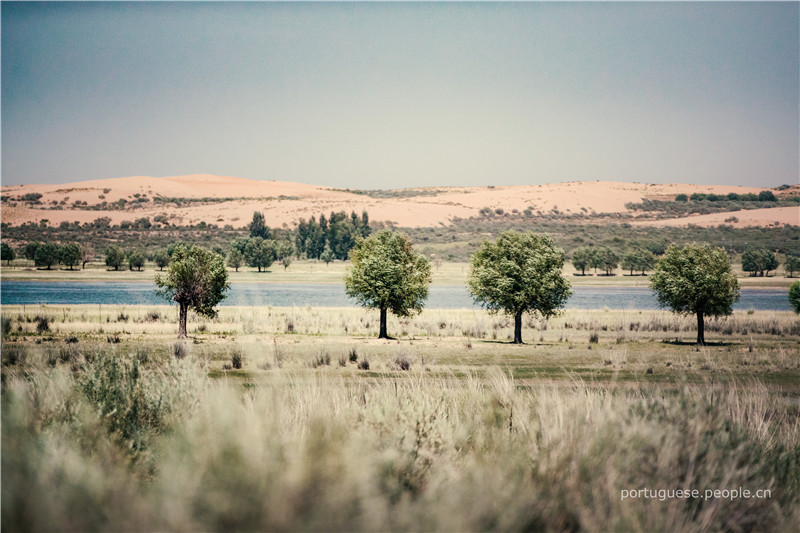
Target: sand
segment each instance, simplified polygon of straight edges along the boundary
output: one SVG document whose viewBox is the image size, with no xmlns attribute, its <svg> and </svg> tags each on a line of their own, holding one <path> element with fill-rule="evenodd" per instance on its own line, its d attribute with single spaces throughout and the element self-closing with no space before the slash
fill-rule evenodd
<svg viewBox="0 0 800 533">
<path fill-rule="evenodd" d="M 455 217 L 466 218 L 479 215 L 483 208 L 511 213 L 529 208 L 535 213 L 589 214 L 630 212 L 624 205 L 644 199 L 672 199 L 677 193 L 758 193 L 763 188 L 680 184 L 651 184 L 599 181 L 559 183 L 543 185 L 480 187 L 431 187 L 428 191 L 437 194 L 392 198 L 376 198 L 339 189 L 292 182 L 250 180 L 242 178 L 201 174 L 160 178 L 143 176 L 74 182 L 69 184 L 2 186 L 2 195 L 13 198 L 28 193 L 40 193 L 43 205 L 32 207 L 20 202 L 13 208 L 6 201 L 2 205 L 2 222 L 16 225 L 44 220 L 55 226 L 64 221 L 90 222 L 101 217 L 108 217 L 112 224 L 163 215 L 173 224 L 183 225 L 204 222 L 221 226 L 243 227 L 251 220 L 253 211 L 262 211 L 270 227 L 294 226 L 300 219 L 334 211 L 368 211 L 372 220 L 388 221 L 404 227 L 430 227 L 449 224 Z M 800 224 L 800 208 L 775 208 L 635 223 L 656 226 L 695 224 L 716 225 L 733 216 L 740 220 L 732 225 Z M 169 204 L 149 202 L 132 205 L 137 195 L 149 198 L 210 199 L 228 199 L 221 202 Z M 126 209 L 86 210 L 72 207 L 77 200 L 93 206 L 104 201 L 112 203 L 122 199 L 127 200 Z M 54 203 L 61 204 L 59 209 L 49 209 Z"/>
</svg>

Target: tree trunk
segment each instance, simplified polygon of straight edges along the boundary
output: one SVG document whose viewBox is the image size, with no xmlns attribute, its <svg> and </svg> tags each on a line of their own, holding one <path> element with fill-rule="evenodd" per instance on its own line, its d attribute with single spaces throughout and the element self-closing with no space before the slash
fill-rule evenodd
<svg viewBox="0 0 800 533">
<path fill-rule="evenodd" d="M 187 338 L 187 330 L 186 326 L 188 309 L 188 305 L 184 303 L 179 303 L 179 327 L 178 338 Z"/>
<path fill-rule="evenodd" d="M 702 311 L 697 311 L 697 345 L 705 345 L 704 336 L 704 322 L 703 315 Z"/>
<path fill-rule="evenodd" d="M 522 311 L 515 313 L 514 322 L 514 339 L 513 344 L 523 344 L 522 335 Z"/>
<path fill-rule="evenodd" d="M 380 311 L 380 322 L 379 339 L 388 339 L 387 328 L 387 308 L 381 306 Z"/>
</svg>

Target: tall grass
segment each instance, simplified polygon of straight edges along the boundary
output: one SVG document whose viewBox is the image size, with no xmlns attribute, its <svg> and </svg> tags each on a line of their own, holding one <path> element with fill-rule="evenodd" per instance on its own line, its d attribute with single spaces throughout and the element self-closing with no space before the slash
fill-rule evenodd
<svg viewBox="0 0 800 533">
<path fill-rule="evenodd" d="M 335 370 L 272 369 L 253 387 L 242 388 L 222 380 L 209 382 L 204 364 L 194 351 L 181 360 L 152 357 L 142 362 L 109 349 L 107 353 L 79 354 L 86 362 L 78 369 L 59 362 L 52 367 L 33 353 L 3 368 L 2 415 L 2 523 L 8 530 L 475 530 L 494 529 L 711 531 L 716 530 L 797 530 L 800 526 L 800 433 L 799 406 L 769 392 L 757 382 L 740 382 L 724 390 L 706 383 L 659 389 L 574 382 L 519 387 L 507 373 L 492 367 L 481 377 L 430 376 L 420 371 L 353 381 Z M 621 489 L 769 489 L 769 499 L 621 499 Z"/>
</svg>

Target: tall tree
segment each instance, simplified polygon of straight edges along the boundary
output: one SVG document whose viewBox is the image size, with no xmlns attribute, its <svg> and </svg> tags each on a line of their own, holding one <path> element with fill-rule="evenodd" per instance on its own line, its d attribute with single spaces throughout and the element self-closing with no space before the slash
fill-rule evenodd
<svg viewBox="0 0 800 533">
<path fill-rule="evenodd" d="M 250 238 L 259 237 L 266 240 L 271 239 L 271 232 L 269 227 L 265 223 L 265 219 L 263 213 L 257 211 L 253 213 L 253 218 L 249 226 L 250 234 Z"/>
<path fill-rule="evenodd" d="M 106 249 L 105 256 L 105 264 L 110 267 L 114 268 L 114 270 L 119 270 L 119 267 L 123 265 L 125 260 L 125 254 L 123 250 L 119 246 L 112 245 Z"/>
<path fill-rule="evenodd" d="M 793 277 L 794 272 L 800 271 L 800 257 L 795 256 L 787 254 L 785 260 L 784 267 L 790 278 Z"/>
<path fill-rule="evenodd" d="M 12 247 L 6 242 L 2 242 L 0 246 L 2 250 L 1 254 L 1 260 L 6 261 L 9 266 L 10 262 L 15 259 L 16 255 Z"/>
<path fill-rule="evenodd" d="M 127 257 L 129 268 L 132 272 L 135 269 L 140 271 L 145 264 L 146 260 L 145 254 L 141 250 L 135 249 L 128 252 Z"/>
<path fill-rule="evenodd" d="M 259 272 L 269 267 L 275 259 L 275 254 L 274 241 L 270 240 L 265 240 L 260 237 L 255 237 L 248 240 L 245 249 L 245 256 L 250 267 L 257 267 Z"/>
<path fill-rule="evenodd" d="M 546 235 L 537 235 L 530 232 L 521 233 L 508 231 L 501 234 L 495 242 L 485 241 L 472 256 L 468 287 L 475 301 L 494 312 L 502 311 L 514 317 L 514 344 L 522 344 L 522 317 L 525 312 L 537 313 L 546 318 L 557 314 L 571 294 L 570 284 L 562 274 L 564 252 L 555 246 L 553 239 Z"/>
<path fill-rule="evenodd" d="M 580 247 L 574 250 L 572 254 L 572 263 L 575 269 L 581 271 L 581 275 L 585 275 L 585 270 L 587 267 L 591 267 L 592 261 L 593 251 L 591 248 L 584 246 L 585 247 Z"/>
<path fill-rule="evenodd" d="M 158 268 L 162 271 L 164 267 L 168 266 L 170 259 L 169 255 L 166 250 L 157 250 L 153 255 L 153 260 Z"/>
<path fill-rule="evenodd" d="M 228 266 L 234 268 L 237 273 L 239 268 L 244 264 L 244 257 L 242 253 L 236 248 L 231 248 L 229 253 L 227 259 Z"/>
<path fill-rule="evenodd" d="M 676 313 L 697 315 L 697 344 L 705 344 L 704 331 L 704 316 L 729 316 L 732 312 L 732 305 L 741 297 L 738 281 L 731 268 L 728 255 L 723 248 L 713 247 L 705 243 L 691 243 L 681 247 L 672 244 L 656 265 L 655 270 L 651 278 L 650 285 L 661 307 L 669 307 Z"/>
<path fill-rule="evenodd" d="M 215 307 L 224 298 L 229 286 L 227 273 L 222 256 L 214 252 L 198 247 L 187 248 L 182 246 L 174 250 L 167 274 L 157 275 L 155 279 L 157 293 L 167 299 L 176 302 L 179 307 L 179 338 L 185 338 L 187 334 L 186 324 L 188 311 L 190 308 L 200 315 L 212 318 L 217 314 Z"/>
<path fill-rule="evenodd" d="M 61 264 L 68 267 L 71 270 L 81 262 L 81 249 L 79 245 L 75 243 L 68 243 L 61 246 L 59 250 L 59 259 Z"/>
<path fill-rule="evenodd" d="M 796 281 L 790 285 L 788 296 L 791 306 L 795 313 L 800 313 L 800 281 Z"/>
<path fill-rule="evenodd" d="M 350 253 L 351 266 L 345 272 L 345 286 L 347 295 L 364 307 L 380 310 L 380 321 L 379 338 L 389 338 L 387 332 L 387 311 L 403 317 L 420 312 L 428 295 L 428 287 L 431 281 L 430 265 L 427 259 L 413 250 L 409 237 L 404 234 L 385 230 L 366 238 L 359 239 Z"/>
<path fill-rule="evenodd" d="M 96 255 L 96 250 L 92 245 L 88 243 L 84 243 L 81 247 L 81 263 L 82 269 L 85 269 L 85 264 L 95 259 Z"/>
<path fill-rule="evenodd" d="M 53 265 L 59 263 L 60 248 L 57 244 L 48 242 L 40 245 L 36 248 L 34 259 L 35 266 L 44 266 L 49 271 Z"/>
</svg>

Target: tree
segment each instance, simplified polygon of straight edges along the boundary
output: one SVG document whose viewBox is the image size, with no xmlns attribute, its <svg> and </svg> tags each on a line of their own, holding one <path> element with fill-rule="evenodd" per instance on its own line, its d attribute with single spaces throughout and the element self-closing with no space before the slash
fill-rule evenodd
<svg viewBox="0 0 800 533">
<path fill-rule="evenodd" d="M 129 268 L 131 271 L 135 269 L 140 272 L 145 263 L 146 258 L 143 252 L 139 250 L 130 250 L 127 257 Z"/>
<path fill-rule="evenodd" d="M 732 314 L 732 306 L 740 297 L 739 284 L 731 268 L 728 256 L 724 249 L 706 244 L 691 243 L 681 247 L 672 244 L 656 265 L 650 284 L 660 307 L 668 307 L 677 313 L 697 316 L 697 344 L 705 344 L 704 333 L 704 316 L 724 316 Z"/>
<path fill-rule="evenodd" d="M 41 245 L 41 243 L 37 242 L 29 242 L 22 250 L 22 255 L 27 259 L 32 261 L 35 260 L 35 256 L 36 252 Z"/>
<path fill-rule="evenodd" d="M 789 290 L 788 297 L 791 305 L 795 313 L 800 313 L 800 280 L 791 284 Z"/>
<path fill-rule="evenodd" d="M 81 261 L 82 269 L 86 269 L 85 268 L 86 263 L 91 261 L 95 259 L 96 255 L 96 251 L 94 247 L 90 244 L 85 243 L 81 247 Z"/>
<path fill-rule="evenodd" d="M 15 259 L 16 255 L 12 247 L 6 242 L 2 242 L 0 245 L 1 251 L 1 260 L 7 261 L 9 266 L 11 261 Z"/>
<path fill-rule="evenodd" d="M 164 267 L 168 266 L 169 262 L 170 262 L 170 258 L 168 254 L 165 250 L 157 250 L 153 256 L 153 260 L 158 268 L 162 271 Z"/>
<path fill-rule="evenodd" d="M 274 241 L 269 240 L 265 240 L 260 237 L 253 237 L 247 241 L 244 254 L 249 266 L 253 267 L 257 267 L 259 272 L 267 268 L 273 263 L 275 256 Z"/>
<path fill-rule="evenodd" d="M 592 262 L 593 251 L 590 247 L 580 247 L 573 251 L 572 256 L 572 263 L 575 269 L 581 271 L 581 275 L 585 275 L 585 269 L 591 266 Z"/>
<path fill-rule="evenodd" d="M 607 276 L 610 276 L 612 271 L 617 268 L 619 261 L 619 257 L 614 251 L 607 247 L 601 247 L 596 250 L 597 258 L 597 263 L 599 267 L 605 270 Z"/>
<path fill-rule="evenodd" d="M 68 243 L 61 246 L 59 250 L 59 262 L 71 270 L 81 262 L 81 249 L 79 245 L 75 243 Z"/>
<path fill-rule="evenodd" d="M 185 338 L 187 333 L 186 326 L 188 310 L 191 309 L 200 315 L 212 318 L 218 313 L 214 308 L 224 297 L 229 287 L 228 276 L 222 256 L 206 249 L 198 247 L 189 248 L 181 246 L 174 251 L 167 273 L 157 275 L 155 279 L 157 293 L 167 299 L 176 302 L 179 307 L 179 327 L 178 338 Z"/>
<path fill-rule="evenodd" d="M 622 258 L 621 264 L 623 269 L 630 270 L 630 275 L 633 275 L 633 270 L 640 271 L 644 275 L 646 270 L 651 270 L 655 262 L 655 256 L 648 250 L 640 248 L 628 248 Z"/>
<path fill-rule="evenodd" d="M 244 257 L 242 253 L 239 249 L 235 248 L 231 248 L 228 255 L 227 260 L 228 266 L 234 268 L 237 273 L 239 268 L 244 264 Z"/>
<path fill-rule="evenodd" d="M 119 270 L 119 267 L 123 265 L 125 260 L 125 256 L 124 251 L 120 247 L 112 245 L 106 249 L 105 254 L 105 264 L 110 267 L 114 268 L 114 270 Z"/>
<path fill-rule="evenodd" d="M 562 274 L 564 259 L 563 251 L 555 246 L 553 239 L 546 235 L 539 235 L 529 232 L 522 233 L 508 231 L 500 234 L 496 242 L 485 241 L 472 256 L 468 287 L 475 301 L 494 312 L 502 311 L 514 317 L 514 344 L 522 344 L 522 317 L 525 312 L 538 313 L 545 318 L 554 316 L 565 303 L 571 294 L 570 284 Z"/>
<path fill-rule="evenodd" d="M 764 277 L 765 271 L 768 276 L 769 271 L 777 269 L 779 265 L 778 261 L 773 252 L 765 249 L 758 249 L 748 248 L 742 255 L 742 267 L 743 271 L 750 272 L 752 277 L 758 275 Z"/>
<path fill-rule="evenodd" d="M 264 215 L 261 212 L 257 211 L 253 213 L 253 218 L 249 226 L 250 234 L 250 238 L 259 237 L 265 240 L 271 239 L 271 232 L 269 227 L 265 223 Z"/>
<path fill-rule="evenodd" d="M 326 263 L 326 267 L 334 258 L 334 255 L 330 247 L 326 244 L 322 253 L 319 258 Z"/>
<path fill-rule="evenodd" d="M 790 278 L 793 277 L 794 272 L 800 271 L 800 257 L 795 256 L 787 254 L 785 257 L 785 262 L 784 267 Z"/>
<path fill-rule="evenodd" d="M 402 233 L 396 233 L 390 230 L 385 230 L 365 238 L 359 238 L 349 255 L 351 263 L 345 274 L 345 289 L 348 296 L 357 300 L 363 307 L 380 310 L 380 321 L 379 338 L 388 339 L 387 328 L 387 310 L 400 317 L 410 316 L 421 311 L 428 294 L 428 286 L 431 281 L 430 265 L 427 259 L 413 250 L 409 237 Z"/>
<path fill-rule="evenodd" d="M 47 270 L 51 269 L 52 265 L 58 263 L 59 260 L 60 250 L 58 245 L 54 243 L 43 243 L 37 247 L 34 259 L 35 266 L 39 267 L 44 266 Z"/>
</svg>

